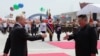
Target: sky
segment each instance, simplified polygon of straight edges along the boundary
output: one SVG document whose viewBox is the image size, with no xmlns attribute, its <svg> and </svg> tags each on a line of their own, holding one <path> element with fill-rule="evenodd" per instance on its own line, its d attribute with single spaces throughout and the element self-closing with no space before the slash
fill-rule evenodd
<svg viewBox="0 0 100 56">
<path fill-rule="evenodd" d="M 51 10 L 51 14 L 54 15 L 58 15 L 62 13 L 64 13 L 76 11 L 80 10 L 80 8 L 79 3 L 84 2 L 95 3 L 100 4 L 100 0 L 0 0 L 0 17 L 4 17 L 9 14 L 11 13 L 15 14 L 13 15 L 15 16 L 19 14 L 21 14 L 22 11 L 25 11 L 26 13 L 26 17 L 28 17 L 33 14 L 40 13 L 46 13 L 46 10 L 49 9 Z M 25 6 L 21 9 L 13 11 L 10 11 L 10 6 L 11 8 L 14 4 L 18 4 L 19 3 L 23 3 L 24 5 Z M 40 9 L 41 7 L 45 8 L 45 12 L 41 12 Z"/>
</svg>

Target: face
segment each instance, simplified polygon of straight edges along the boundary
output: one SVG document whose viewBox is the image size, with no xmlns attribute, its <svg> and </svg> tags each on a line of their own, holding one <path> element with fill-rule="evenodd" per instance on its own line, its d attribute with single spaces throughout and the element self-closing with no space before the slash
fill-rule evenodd
<svg viewBox="0 0 100 56">
<path fill-rule="evenodd" d="M 79 25 L 83 27 L 85 24 L 86 26 L 87 20 L 85 19 L 79 18 L 78 21 Z"/>
<path fill-rule="evenodd" d="M 57 21 L 57 24 L 59 24 L 59 21 Z"/>
<path fill-rule="evenodd" d="M 24 17 L 21 17 L 21 19 L 19 21 L 20 24 L 24 26 L 26 23 L 26 21 Z"/>
</svg>

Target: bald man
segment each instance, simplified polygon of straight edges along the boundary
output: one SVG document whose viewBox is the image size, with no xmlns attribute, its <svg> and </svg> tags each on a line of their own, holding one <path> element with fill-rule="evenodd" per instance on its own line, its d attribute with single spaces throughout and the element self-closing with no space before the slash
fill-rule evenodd
<svg viewBox="0 0 100 56">
<path fill-rule="evenodd" d="M 27 53 L 27 40 L 33 41 L 38 40 L 40 40 L 46 37 L 46 34 L 38 35 L 32 36 L 28 35 L 28 34 L 24 28 L 25 24 L 25 18 L 21 16 L 17 16 L 16 19 L 16 23 L 13 28 L 13 29 L 10 33 L 8 37 L 5 45 L 4 52 L 3 56 L 7 56 L 7 55 L 10 50 L 10 55 L 8 56 L 28 56 Z"/>
</svg>

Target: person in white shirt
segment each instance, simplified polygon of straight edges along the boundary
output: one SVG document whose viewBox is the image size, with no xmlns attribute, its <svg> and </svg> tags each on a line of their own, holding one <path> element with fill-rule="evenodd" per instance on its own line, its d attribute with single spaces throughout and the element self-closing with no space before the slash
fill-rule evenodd
<svg viewBox="0 0 100 56">
<path fill-rule="evenodd" d="M 10 22 L 9 23 L 9 32 L 11 32 L 14 26 L 14 23 Z"/>
<path fill-rule="evenodd" d="M 42 33 L 46 33 L 47 29 L 46 23 L 42 20 L 40 24 L 39 31 Z M 44 41 L 44 39 L 41 40 Z"/>
<path fill-rule="evenodd" d="M 2 23 L 3 31 L 1 32 L 6 33 L 7 31 L 8 26 L 7 21 L 5 21 Z"/>
<path fill-rule="evenodd" d="M 25 25 L 26 32 L 29 33 L 30 33 L 31 29 L 31 26 L 28 21 Z"/>
</svg>

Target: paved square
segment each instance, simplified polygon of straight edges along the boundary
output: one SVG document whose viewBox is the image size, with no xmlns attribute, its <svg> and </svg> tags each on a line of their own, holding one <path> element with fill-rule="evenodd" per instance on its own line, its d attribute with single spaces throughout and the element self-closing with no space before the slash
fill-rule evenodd
<svg viewBox="0 0 100 56">
<path fill-rule="evenodd" d="M 75 56 L 75 50 L 74 49 L 70 49 L 69 47 L 69 49 L 65 49 L 52 45 L 48 43 L 49 41 L 48 35 L 47 38 L 46 37 L 45 42 L 40 41 L 42 40 L 34 41 L 30 41 L 26 42 L 28 43 L 28 53 L 32 55 L 33 55 L 37 54 L 35 55 L 46 54 L 53 54 L 51 53 L 56 54 L 54 53 L 58 54 L 61 53 L 59 54 L 63 55 L 66 54 L 71 56 Z M 8 34 L 8 33 L 4 35 L 0 33 L 0 55 L 4 54 L 3 53 L 3 51 L 5 44 Z M 62 41 L 59 42 L 67 42 L 68 43 L 73 42 L 73 40 L 68 42 L 67 40 L 63 40 L 63 37 L 65 34 L 66 33 L 62 33 L 61 35 L 61 39 Z M 53 38 L 53 42 L 58 42 L 57 39 L 56 34 L 54 34 Z M 100 49 L 99 48 L 99 53 L 100 53 Z M 98 56 L 100 56 L 100 54 L 97 55 Z M 63 54 L 61 54 L 62 52 Z"/>
</svg>

